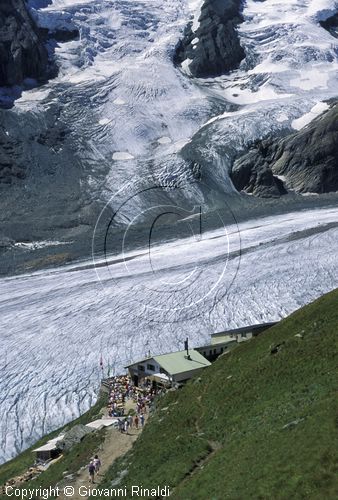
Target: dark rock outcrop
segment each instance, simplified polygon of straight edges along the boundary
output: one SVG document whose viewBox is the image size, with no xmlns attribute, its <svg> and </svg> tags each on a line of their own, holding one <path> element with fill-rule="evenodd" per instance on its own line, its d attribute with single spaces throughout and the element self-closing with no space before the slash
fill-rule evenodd
<svg viewBox="0 0 338 500">
<path fill-rule="evenodd" d="M 338 13 L 334 14 L 336 15 L 330 17 L 324 21 L 320 21 L 320 25 L 325 29 L 331 33 L 331 35 L 337 38 L 338 38 Z"/>
<path fill-rule="evenodd" d="M 190 22 L 186 28 L 182 39 L 177 46 L 174 56 L 174 63 L 180 65 L 183 61 L 187 60 L 191 61 L 189 65 L 189 71 L 193 77 L 212 77 L 221 75 L 236 68 L 245 56 L 244 51 L 240 44 L 236 26 L 242 21 L 240 0 L 205 0 L 201 10 L 198 28 L 194 31 L 193 23 Z"/>
<path fill-rule="evenodd" d="M 235 161 L 230 175 L 237 190 L 258 196 L 267 197 L 279 196 L 291 190 L 297 193 L 326 193 L 338 191 L 338 104 L 335 104 L 332 108 L 299 131 L 282 138 L 259 141 L 253 145 L 248 152 Z"/>
<path fill-rule="evenodd" d="M 30 15 L 24 0 L 8 0 L 0 3 L 0 86 L 10 86 L 22 84 L 26 78 L 37 80 L 39 82 L 46 80 L 48 76 L 48 54 L 38 30 L 33 20 Z"/>
<path fill-rule="evenodd" d="M 81 424 L 77 424 L 64 434 L 63 438 L 58 441 L 57 445 L 60 450 L 67 451 L 71 449 L 75 445 L 82 441 L 82 440 L 87 434 L 92 433 L 94 429 Z"/>
</svg>

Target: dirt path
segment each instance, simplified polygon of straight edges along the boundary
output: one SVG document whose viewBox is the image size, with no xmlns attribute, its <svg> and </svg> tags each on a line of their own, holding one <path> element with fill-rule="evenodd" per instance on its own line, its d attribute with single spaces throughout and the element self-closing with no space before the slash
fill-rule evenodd
<svg viewBox="0 0 338 500">
<path fill-rule="evenodd" d="M 97 453 L 101 461 L 102 465 L 99 472 L 95 477 L 95 483 L 92 485 L 89 481 L 88 468 L 86 463 L 84 467 L 79 470 L 75 478 L 75 480 L 67 482 L 66 480 L 62 481 L 62 485 L 61 489 L 66 485 L 71 485 L 74 489 L 74 493 L 71 497 L 72 500 L 83 500 L 87 497 L 79 494 L 79 488 L 82 486 L 91 486 L 91 489 L 97 487 L 102 480 L 105 473 L 116 459 L 125 454 L 131 447 L 142 431 L 141 427 L 138 430 L 134 427 L 128 431 L 128 434 L 122 433 L 118 430 L 112 427 L 108 427 L 106 430 L 106 435 L 105 439 L 98 449 Z M 58 498 L 61 500 L 69 500 L 69 496 L 65 496 L 62 491 Z M 128 402 L 126 405 L 126 410 L 128 410 Z"/>
</svg>

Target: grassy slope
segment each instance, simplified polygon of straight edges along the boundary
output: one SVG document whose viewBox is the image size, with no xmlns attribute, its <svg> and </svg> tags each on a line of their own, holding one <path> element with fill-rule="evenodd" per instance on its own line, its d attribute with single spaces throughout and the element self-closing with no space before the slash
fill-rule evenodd
<svg viewBox="0 0 338 500">
<path fill-rule="evenodd" d="M 105 479 L 106 486 L 123 469 L 129 470 L 120 486 L 141 484 L 145 487 L 170 485 L 173 492 L 170 498 L 186 500 L 210 499 L 338 499 L 338 434 L 337 377 L 338 291 L 334 291 L 295 313 L 257 338 L 241 345 L 207 369 L 200 378 L 193 380 L 180 391 L 170 393 L 162 398 L 155 413 L 131 451 L 112 466 Z M 277 355 L 269 353 L 271 346 L 285 341 Z M 294 336 L 302 333 L 303 339 Z"/>
<path fill-rule="evenodd" d="M 59 435 L 63 429 L 70 428 L 77 424 L 85 424 L 99 418 L 101 408 L 106 405 L 107 399 L 107 395 L 102 393 L 95 405 L 87 412 L 74 421 L 59 429 L 45 436 L 31 447 L 10 461 L 0 466 L 0 485 L 2 485 L 9 479 L 19 475 L 27 470 L 34 462 L 34 455 L 31 450 L 44 444 L 49 440 Z M 83 441 L 69 453 L 64 455 L 62 459 L 44 473 L 40 475 L 34 487 L 41 485 L 48 485 L 53 484 L 62 478 L 62 472 L 66 470 L 70 472 L 77 471 L 84 461 L 87 454 L 89 453 L 89 457 L 93 446 L 97 447 L 101 438 L 96 432 L 95 434 L 96 438 L 94 439 L 92 434 L 87 435 Z"/>
</svg>

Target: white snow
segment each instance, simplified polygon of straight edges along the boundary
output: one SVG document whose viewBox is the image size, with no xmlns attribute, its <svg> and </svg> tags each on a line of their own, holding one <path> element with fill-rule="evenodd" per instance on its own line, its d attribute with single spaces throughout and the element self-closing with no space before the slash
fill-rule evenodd
<svg viewBox="0 0 338 500">
<path fill-rule="evenodd" d="M 324 102 L 320 102 L 315 105 L 310 111 L 299 118 L 292 121 L 292 127 L 296 130 L 300 130 L 307 125 L 315 118 L 320 115 L 325 111 L 329 109 L 329 105 L 328 104 Z"/>
<path fill-rule="evenodd" d="M 309 2 L 309 6 L 306 13 L 310 16 L 314 16 L 316 20 L 325 20 L 337 12 L 337 0 L 312 0 Z"/>
<path fill-rule="evenodd" d="M 276 118 L 277 122 L 282 123 L 286 121 L 288 121 L 288 117 L 286 113 L 280 113 Z"/>
<path fill-rule="evenodd" d="M 200 25 L 199 19 L 201 14 L 201 9 L 204 3 L 204 0 L 188 0 L 190 9 L 193 13 L 192 26 L 192 31 L 195 33 L 198 29 Z"/>
<path fill-rule="evenodd" d="M 99 120 L 99 124 L 102 125 L 106 125 L 110 123 L 111 121 L 111 120 L 107 118 L 103 118 Z"/>
<path fill-rule="evenodd" d="M 125 160 L 130 160 L 134 158 L 134 156 L 127 152 L 115 152 L 113 155 L 113 160 L 118 160 L 116 161 Z"/>
<path fill-rule="evenodd" d="M 194 61 L 192 59 L 188 58 L 181 63 L 181 67 L 184 72 L 189 75 L 191 75 L 191 72 L 189 68 L 190 64 Z"/>
<path fill-rule="evenodd" d="M 275 177 L 280 180 L 284 183 L 287 181 L 286 177 L 282 175 L 278 175 L 274 174 L 274 178 Z"/>
<path fill-rule="evenodd" d="M 48 247 L 54 246 L 58 246 L 67 244 L 71 244 L 73 242 L 61 241 L 45 240 L 47 241 L 24 242 L 16 242 L 14 245 L 15 247 L 20 248 L 32 250 Z"/>
<path fill-rule="evenodd" d="M 160 144 L 168 144 L 172 142 L 170 138 L 171 137 L 164 136 L 162 137 L 160 137 L 157 142 Z"/>
<path fill-rule="evenodd" d="M 124 99 L 119 98 L 116 99 L 112 102 L 117 105 L 123 105 L 127 103 L 123 100 Z"/>
</svg>

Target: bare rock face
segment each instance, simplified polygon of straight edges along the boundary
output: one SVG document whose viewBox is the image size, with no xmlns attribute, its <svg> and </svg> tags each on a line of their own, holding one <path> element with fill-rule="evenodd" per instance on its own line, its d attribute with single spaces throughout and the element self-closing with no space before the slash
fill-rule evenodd
<svg viewBox="0 0 338 500">
<path fill-rule="evenodd" d="M 338 38 L 338 13 L 335 14 L 324 21 L 321 21 L 320 24 L 323 28 L 330 32 L 331 35 L 337 38 Z"/>
<path fill-rule="evenodd" d="M 306 127 L 285 137 L 258 141 L 252 145 L 251 149 L 234 163 L 231 174 L 232 181 L 237 190 L 258 196 L 267 197 L 279 196 L 289 191 L 293 191 L 297 193 L 315 193 L 320 194 L 338 191 L 338 104 L 335 104 L 331 109 L 313 121 Z"/>
<path fill-rule="evenodd" d="M 0 86 L 6 86 L 21 85 L 26 78 L 37 80 L 39 82 L 47 80 L 48 62 L 48 54 L 37 28 L 33 20 L 30 15 L 24 0 L 8 0 L 0 2 Z"/>
<path fill-rule="evenodd" d="M 245 56 L 244 51 L 240 44 L 236 26 L 242 21 L 240 0 L 205 0 L 201 10 L 197 30 L 193 23 L 189 23 L 184 33 L 183 38 L 178 45 L 174 57 L 174 63 L 180 65 L 185 61 L 189 62 L 189 71 L 192 76 L 204 78 L 218 76 L 236 68 Z"/>
</svg>

